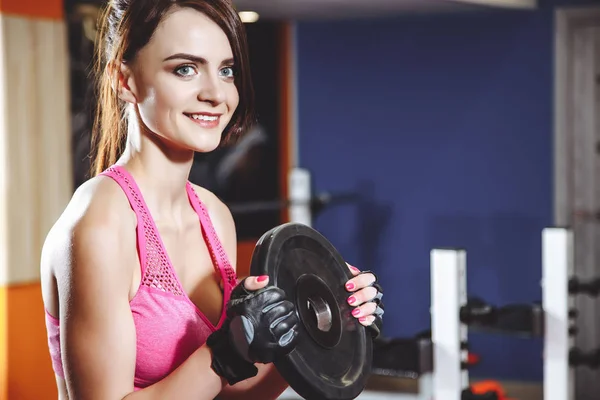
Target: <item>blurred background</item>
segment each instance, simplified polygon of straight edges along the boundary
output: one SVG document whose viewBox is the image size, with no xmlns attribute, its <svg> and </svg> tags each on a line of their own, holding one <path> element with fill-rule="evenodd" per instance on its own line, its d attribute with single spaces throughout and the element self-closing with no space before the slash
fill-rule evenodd
<svg viewBox="0 0 600 400">
<path fill-rule="evenodd" d="M 575 230 L 577 267 L 581 274 L 596 275 L 598 228 L 596 213 L 600 204 L 598 149 L 600 134 L 600 1 L 590 0 L 234 0 L 246 23 L 259 118 L 257 127 L 236 144 L 196 158 L 190 180 L 208 188 L 233 207 L 289 199 L 288 173 L 293 167 L 309 170 L 315 197 L 318 193 L 350 193 L 353 201 L 320 203 L 313 222 L 351 264 L 376 272 L 384 283 L 386 303 L 385 337 L 409 337 L 430 328 L 430 250 L 435 247 L 467 248 L 468 293 L 498 305 L 541 301 L 541 230 L 551 226 L 571 226 Z M 0 166 L 0 222 L 0 399 L 51 399 L 57 396 L 47 346 L 39 283 L 40 245 L 75 188 L 89 178 L 89 143 L 95 103 L 90 80 L 97 17 L 102 1 L 52 0 L 5 0 L 0 3 L 1 95 Z M 539 387 L 542 381 L 542 340 L 472 333 L 471 348 L 481 359 L 469 372 L 473 379 L 489 378 Z M 285 207 L 272 207 L 265 211 L 234 213 L 238 229 L 240 271 L 246 271 L 254 244 L 265 231 L 290 219 Z M 586 349 L 597 348 L 600 328 L 597 305 L 590 299 L 577 300 L 582 313 L 578 343 Z M 600 392 L 598 371 L 577 371 L 578 400 Z"/>
</svg>

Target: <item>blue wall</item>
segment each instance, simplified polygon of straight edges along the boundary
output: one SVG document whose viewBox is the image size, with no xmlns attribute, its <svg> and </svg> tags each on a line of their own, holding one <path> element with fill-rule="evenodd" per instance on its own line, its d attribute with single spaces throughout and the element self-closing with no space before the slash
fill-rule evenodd
<svg viewBox="0 0 600 400">
<path fill-rule="evenodd" d="M 534 11 L 481 12 L 457 15 L 415 16 L 373 21 L 307 22 L 298 23 L 299 123 L 300 165 L 313 171 L 316 191 L 360 190 L 365 198 L 358 204 L 330 208 L 317 218 L 316 225 L 339 249 L 346 259 L 362 268 L 375 270 L 384 282 L 386 306 L 385 336 L 409 336 L 430 327 L 430 250 L 437 246 L 459 246 L 468 249 L 468 292 L 496 304 L 541 301 L 541 229 L 552 224 L 552 155 L 553 9 L 557 0 Z M 472 371 L 472 375 L 503 379 L 542 380 L 542 341 L 471 333 L 471 349 L 482 356 L 482 363 Z"/>
</svg>

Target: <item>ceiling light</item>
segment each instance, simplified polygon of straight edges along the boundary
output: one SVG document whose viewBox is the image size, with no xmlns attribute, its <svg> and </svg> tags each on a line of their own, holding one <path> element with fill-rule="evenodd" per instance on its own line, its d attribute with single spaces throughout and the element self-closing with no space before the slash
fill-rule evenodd
<svg viewBox="0 0 600 400">
<path fill-rule="evenodd" d="M 251 11 L 242 11 L 238 13 L 243 23 L 252 23 L 257 22 L 259 18 L 259 14 L 257 12 Z"/>
</svg>

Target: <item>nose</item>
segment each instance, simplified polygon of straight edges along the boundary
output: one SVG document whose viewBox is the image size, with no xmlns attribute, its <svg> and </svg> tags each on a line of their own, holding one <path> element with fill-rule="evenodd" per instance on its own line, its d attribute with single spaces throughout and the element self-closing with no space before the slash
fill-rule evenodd
<svg viewBox="0 0 600 400">
<path fill-rule="evenodd" d="M 225 98 L 224 84 L 219 77 L 212 74 L 205 74 L 203 78 L 205 78 L 200 80 L 200 85 L 198 93 L 198 100 L 202 102 L 207 102 L 214 106 L 224 102 Z"/>
</svg>

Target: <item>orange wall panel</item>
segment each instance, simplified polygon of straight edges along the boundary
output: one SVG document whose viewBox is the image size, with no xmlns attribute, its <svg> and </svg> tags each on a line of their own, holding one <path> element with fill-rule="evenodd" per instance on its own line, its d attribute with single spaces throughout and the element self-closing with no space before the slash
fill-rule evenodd
<svg viewBox="0 0 600 400">
<path fill-rule="evenodd" d="M 7 377 L 8 371 L 8 347 L 7 345 L 8 331 L 7 318 L 8 320 L 7 304 L 8 290 L 4 287 L 0 287 L 0 400 L 3 400 L 7 399 L 8 387 Z"/>
<path fill-rule="evenodd" d="M 0 0 L 0 13 L 15 15 L 34 18 L 58 20 L 62 20 L 64 17 L 64 4 L 63 0 Z"/>
<path fill-rule="evenodd" d="M 57 398 L 57 390 L 47 345 L 43 305 L 41 295 L 41 288 L 39 283 L 0 288 L 0 303 L 2 319 L 0 323 L 0 353 L 2 357 L 0 361 L 0 399 L 39 400 Z"/>
</svg>

